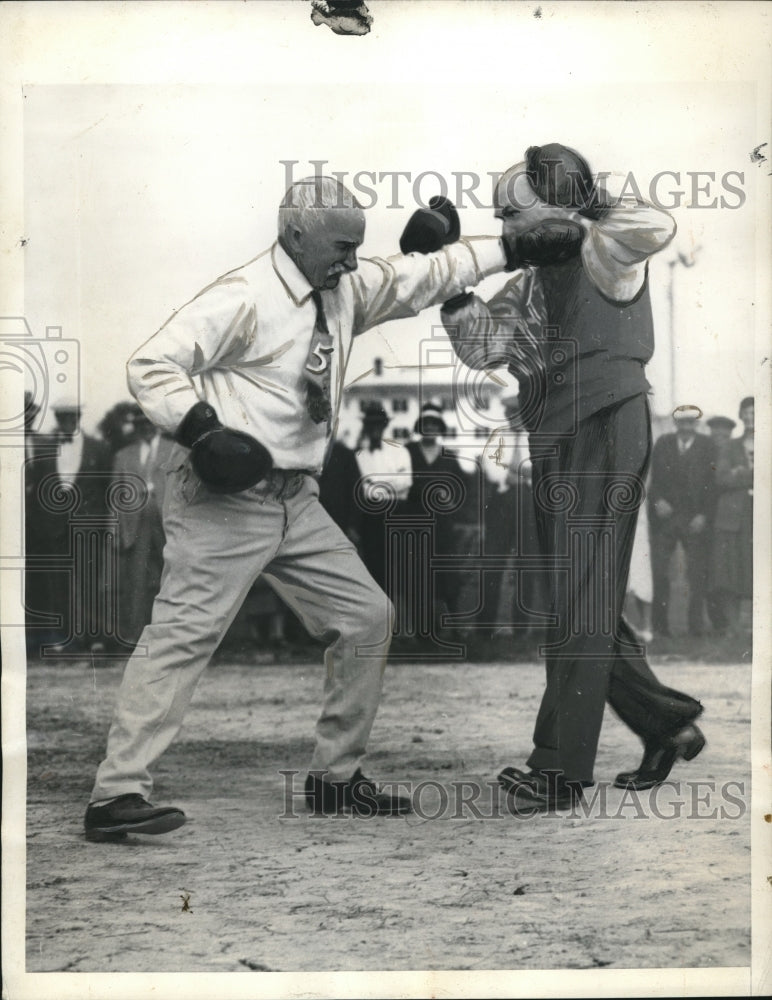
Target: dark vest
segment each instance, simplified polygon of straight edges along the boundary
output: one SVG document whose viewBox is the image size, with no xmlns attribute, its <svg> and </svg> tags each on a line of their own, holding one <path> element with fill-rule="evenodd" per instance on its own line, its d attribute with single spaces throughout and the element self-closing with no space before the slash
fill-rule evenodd
<svg viewBox="0 0 772 1000">
<path fill-rule="evenodd" d="M 541 267 L 539 273 L 545 300 L 547 327 L 542 332 L 543 354 L 546 378 L 546 394 L 537 427 L 528 429 L 546 433 L 568 433 L 580 421 L 599 411 L 649 390 L 650 386 L 645 376 L 644 367 L 653 354 L 654 342 L 651 306 L 647 277 L 642 290 L 633 302 L 621 306 L 605 298 L 588 279 L 579 257 L 560 265 Z"/>
</svg>

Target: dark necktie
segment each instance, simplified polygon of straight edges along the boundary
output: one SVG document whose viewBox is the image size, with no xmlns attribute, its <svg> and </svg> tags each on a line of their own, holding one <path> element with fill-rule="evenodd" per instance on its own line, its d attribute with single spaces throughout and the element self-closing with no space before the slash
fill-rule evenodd
<svg viewBox="0 0 772 1000">
<path fill-rule="evenodd" d="M 313 290 L 312 296 L 316 309 L 316 320 L 305 368 L 308 389 L 307 402 L 309 414 L 315 423 L 329 422 L 332 416 L 331 393 L 331 356 L 334 348 L 333 339 L 328 329 L 321 296 L 319 290 Z"/>
</svg>

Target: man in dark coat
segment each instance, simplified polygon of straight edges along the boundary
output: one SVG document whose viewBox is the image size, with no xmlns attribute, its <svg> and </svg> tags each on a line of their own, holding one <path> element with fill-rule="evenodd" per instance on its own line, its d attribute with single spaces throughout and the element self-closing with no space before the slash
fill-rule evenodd
<svg viewBox="0 0 772 1000">
<path fill-rule="evenodd" d="M 42 466 L 38 493 L 45 515 L 49 554 L 60 568 L 51 573 L 51 607 L 46 609 L 60 619 L 54 651 L 69 655 L 104 651 L 106 634 L 113 631 L 115 623 L 111 610 L 112 587 L 106 571 L 114 556 L 109 528 L 108 494 L 111 481 L 111 453 L 105 443 L 80 431 L 81 407 L 77 402 L 65 399 L 53 405 L 56 424 L 52 437 L 54 447 Z"/>
<path fill-rule="evenodd" d="M 710 550 L 709 529 L 715 498 L 715 449 L 710 437 L 697 433 L 697 422 L 702 413 L 697 407 L 682 406 L 675 410 L 673 415 L 676 431 L 659 437 L 653 448 L 651 475 L 648 493 L 653 584 L 653 629 L 656 634 L 668 636 L 670 631 L 668 616 L 670 596 L 669 571 L 671 558 L 680 541 L 686 558 L 689 591 L 688 626 L 691 635 L 703 634 Z"/>
<path fill-rule="evenodd" d="M 720 582 L 716 583 L 713 570 L 717 549 L 717 533 L 719 521 L 719 507 L 721 503 L 721 491 L 718 481 L 718 464 L 720 456 L 732 438 L 732 433 L 736 425 L 736 421 L 724 415 L 715 415 L 706 421 L 716 456 L 716 503 L 713 517 L 708 526 L 709 553 L 710 565 L 708 576 L 707 610 L 710 622 L 716 632 L 723 632 L 728 628 L 729 619 L 727 614 L 725 597 L 720 593 L 721 587 Z"/>
<path fill-rule="evenodd" d="M 169 457 L 173 443 L 170 437 L 164 437 L 137 406 L 134 422 L 139 434 L 139 440 L 119 450 L 115 457 L 113 474 L 115 486 L 126 489 L 127 501 L 136 495 L 137 503 L 126 502 L 118 514 L 118 535 L 119 545 L 117 601 L 119 638 L 125 643 L 134 645 L 151 618 L 153 602 L 159 590 L 163 565 L 164 534 L 162 516 L 166 476 L 165 463 Z"/>
<path fill-rule="evenodd" d="M 361 510 L 357 504 L 355 493 L 360 474 L 355 452 L 336 438 L 331 444 L 319 481 L 319 499 L 322 506 L 351 541 L 359 548 L 361 541 Z"/>
<path fill-rule="evenodd" d="M 740 404 L 739 416 L 744 428 L 743 436 L 725 441 L 719 450 L 716 465 L 717 500 L 714 521 L 711 574 L 711 590 L 713 622 L 717 630 L 722 631 L 736 627 L 739 623 L 739 605 L 741 600 L 753 598 L 753 492 L 754 462 L 754 426 L 755 406 L 753 397 L 746 397 Z"/>
</svg>

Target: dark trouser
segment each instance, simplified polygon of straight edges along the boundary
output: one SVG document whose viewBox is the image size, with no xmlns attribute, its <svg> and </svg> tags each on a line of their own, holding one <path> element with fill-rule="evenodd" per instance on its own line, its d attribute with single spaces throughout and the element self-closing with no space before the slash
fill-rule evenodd
<svg viewBox="0 0 772 1000">
<path fill-rule="evenodd" d="M 492 487 L 486 499 L 483 539 L 485 557 L 497 558 L 509 557 L 511 565 L 484 573 L 483 605 L 480 616 L 480 622 L 495 627 L 516 627 L 518 638 L 523 639 L 530 633 L 540 632 L 543 623 L 534 614 L 546 612 L 546 581 L 542 567 L 528 562 L 527 557 L 536 559 L 542 554 L 537 535 L 531 486 L 524 483 L 500 493 Z"/>
<path fill-rule="evenodd" d="M 721 632 L 726 631 L 730 626 L 737 624 L 739 599 L 730 591 L 722 589 L 715 589 L 708 594 L 707 605 L 709 618 L 714 629 Z"/>
<path fill-rule="evenodd" d="M 650 420 L 647 401 L 643 394 L 582 420 L 574 437 L 557 438 L 548 446 L 532 442 L 536 518 L 544 553 L 552 559 L 551 606 L 557 620 L 546 653 L 547 682 L 534 731 L 534 749 L 528 761 L 530 768 L 560 771 L 568 781 L 591 782 L 606 699 L 622 720 L 644 741 L 656 741 L 670 735 L 702 712 L 698 701 L 662 685 L 653 673 L 622 614 L 638 511 L 644 495 L 643 484 L 651 448 Z"/>
<path fill-rule="evenodd" d="M 655 632 L 666 635 L 669 631 L 670 573 L 671 558 L 680 540 L 686 559 L 686 568 L 689 591 L 688 628 L 692 634 L 700 634 L 704 629 L 704 615 L 708 577 L 710 549 L 710 538 L 705 531 L 695 534 L 688 533 L 688 525 L 676 520 L 671 523 L 672 518 L 667 521 L 653 524 L 650 534 L 653 586 L 652 624 Z"/>
</svg>

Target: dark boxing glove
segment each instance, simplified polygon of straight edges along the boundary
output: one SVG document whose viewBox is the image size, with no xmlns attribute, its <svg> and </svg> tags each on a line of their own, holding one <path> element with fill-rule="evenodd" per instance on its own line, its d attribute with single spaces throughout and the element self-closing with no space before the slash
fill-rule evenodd
<svg viewBox="0 0 772 1000">
<path fill-rule="evenodd" d="M 460 222 L 456 207 L 444 196 L 433 196 L 429 202 L 429 207 L 416 210 L 410 218 L 399 241 L 400 251 L 404 254 L 415 252 L 423 254 L 435 252 L 444 246 L 456 242 L 460 235 Z"/>
<path fill-rule="evenodd" d="M 249 434 L 222 426 L 212 405 L 202 401 L 195 404 L 188 412 L 178 428 L 175 437 L 178 442 L 191 449 L 191 461 L 195 471 L 211 492 L 224 494 L 237 493 L 257 484 L 272 470 L 272 459 L 266 448 Z"/>
<path fill-rule="evenodd" d="M 514 237 L 502 236 L 507 260 L 507 272 L 525 266 L 543 266 L 563 263 L 579 254 L 585 233 L 581 225 L 568 220 L 544 220 Z"/>
</svg>

